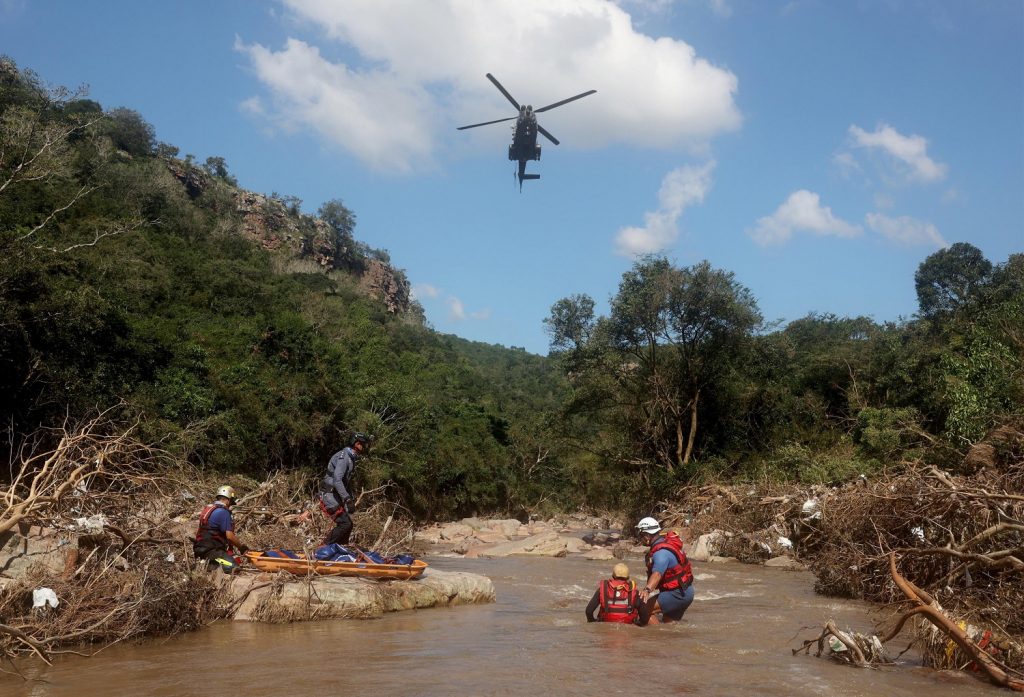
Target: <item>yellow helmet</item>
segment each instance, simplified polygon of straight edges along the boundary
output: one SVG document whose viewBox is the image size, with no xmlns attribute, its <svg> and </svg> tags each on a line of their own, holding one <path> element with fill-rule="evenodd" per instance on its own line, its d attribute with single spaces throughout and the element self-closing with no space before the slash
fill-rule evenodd
<svg viewBox="0 0 1024 697">
<path fill-rule="evenodd" d="M 613 578 L 618 579 L 629 579 L 630 573 L 627 565 L 623 563 L 619 563 L 614 566 L 612 573 Z"/>
<path fill-rule="evenodd" d="M 227 485 L 222 485 L 224 486 L 219 487 L 216 494 L 217 497 L 224 497 L 234 501 L 236 497 L 235 491 L 232 487 Z"/>
</svg>

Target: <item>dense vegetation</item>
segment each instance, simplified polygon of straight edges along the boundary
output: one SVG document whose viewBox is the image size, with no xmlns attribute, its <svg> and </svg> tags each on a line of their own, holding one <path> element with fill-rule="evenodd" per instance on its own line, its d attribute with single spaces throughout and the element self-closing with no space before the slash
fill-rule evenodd
<svg viewBox="0 0 1024 697">
<path fill-rule="evenodd" d="M 277 468 L 319 468 L 354 429 L 376 434 L 375 455 L 360 472 L 363 489 L 390 483 L 389 494 L 420 517 L 592 506 L 646 508 L 673 487 L 700 477 L 765 477 L 831 481 L 900 460 L 961 451 L 999 420 L 1024 411 L 1024 256 L 993 265 L 972 245 L 958 244 L 927 257 L 917 272 L 920 316 L 909 322 L 878 324 L 869 319 L 810 315 L 783 328 L 765 326 L 754 298 L 731 274 L 704 263 L 681 269 L 661 258 L 640 259 L 624 276 L 608 317 L 595 317 L 593 299 L 579 295 L 556 302 L 547 321 L 553 344 L 548 358 L 435 333 L 414 304 L 395 310 L 359 288 L 366 268 L 389 257 L 354 240 L 356 216 L 337 198 L 307 216 L 296 198 L 260 197 L 256 212 L 285 230 L 272 245 L 241 232 L 252 219 L 251 193 L 239 189 L 223 157 L 210 157 L 201 165 L 156 138 L 153 128 L 130 108 L 107 109 L 77 94 L 46 88 L 36 76 L 6 60 L 0 64 L 0 417 L 8 432 L 6 456 L 43 428 L 106 411 L 172 452 L 208 470 L 262 475 Z"/>
<path fill-rule="evenodd" d="M 901 461 L 925 460 L 955 467 L 964 451 L 1001 421 L 1024 414 L 1024 255 L 1016 254 L 995 267 L 973 245 L 960 242 L 926 257 L 915 276 L 921 311 L 913 321 L 879 324 L 866 317 L 848 318 L 813 313 L 780 329 L 765 329 L 753 295 L 729 273 L 704 263 L 678 269 L 662 258 L 641 259 L 624 275 L 607 317 L 595 317 L 593 300 L 584 294 L 557 301 L 547 321 L 556 358 L 568 377 L 572 393 L 563 412 L 568 435 L 614 456 L 604 458 L 626 480 L 636 475 L 660 488 L 705 477 L 823 482 L 840 481 Z"/>
</svg>

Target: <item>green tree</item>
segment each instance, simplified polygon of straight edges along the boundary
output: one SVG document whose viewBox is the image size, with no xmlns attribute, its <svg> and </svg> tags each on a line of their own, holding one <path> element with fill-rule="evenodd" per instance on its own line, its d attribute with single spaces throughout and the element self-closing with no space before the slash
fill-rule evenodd
<svg viewBox="0 0 1024 697">
<path fill-rule="evenodd" d="M 932 254 L 923 261 L 915 274 L 915 284 L 921 317 L 932 318 L 954 312 L 977 295 L 978 291 L 988 282 L 992 271 L 992 265 L 978 248 L 968 243 L 960 242 Z"/>
<path fill-rule="evenodd" d="M 106 134 L 110 137 L 115 147 L 137 157 L 147 156 L 155 153 L 156 139 L 154 128 L 136 111 L 123 107 L 112 109 L 107 115 Z"/>
<path fill-rule="evenodd" d="M 750 291 L 735 281 L 733 274 L 712 268 L 707 262 L 679 269 L 660 257 L 645 257 L 624 274 L 607 319 L 593 320 L 593 303 L 587 296 L 575 296 L 555 303 L 547 323 L 554 349 L 565 349 L 568 370 L 585 370 L 576 380 L 577 389 L 589 390 L 589 399 L 610 407 L 627 432 L 634 448 L 669 470 L 689 464 L 697 441 L 702 399 L 713 386 L 721 385 L 748 348 L 754 331 L 762 320 Z"/>
<path fill-rule="evenodd" d="M 230 173 L 225 158 L 218 156 L 211 156 L 206 159 L 203 168 L 208 174 L 223 180 L 232 186 L 237 185 L 237 181 Z M 156 153 L 161 154 L 161 148 L 167 149 L 161 143 Z"/>
</svg>

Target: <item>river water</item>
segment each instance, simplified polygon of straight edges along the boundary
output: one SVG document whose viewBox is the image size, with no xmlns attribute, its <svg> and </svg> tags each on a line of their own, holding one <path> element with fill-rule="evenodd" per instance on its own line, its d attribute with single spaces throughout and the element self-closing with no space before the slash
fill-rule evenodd
<svg viewBox="0 0 1024 697">
<path fill-rule="evenodd" d="M 790 651 L 816 635 L 826 620 L 833 617 L 841 628 L 871 632 L 870 606 L 814 595 L 812 577 L 806 573 L 735 564 L 695 564 L 697 598 L 680 624 L 640 627 L 585 622 L 584 609 L 602 575 L 608 574 L 613 563 L 566 559 L 516 557 L 496 560 L 429 558 L 433 568 L 477 572 L 493 578 L 498 596 L 495 604 L 394 613 L 379 619 L 270 625 L 224 622 L 192 634 L 130 646 L 114 646 L 91 658 L 60 657 L 53 667 L 27 662 L 22 666 L 32 682 L 0 675 L 0 694 L 40 697 L 161 696 L 240 694 L 248 696 L 325 694 L 398 695 L 829 695 L 963 697 L 1003 693 L 965 674 L 936 672 L 916 666 L 915 660 L 877 670 L 858 669 Z M 642 570 L 640 560 L 629 561 L 634 573 Z"/>
</svg>

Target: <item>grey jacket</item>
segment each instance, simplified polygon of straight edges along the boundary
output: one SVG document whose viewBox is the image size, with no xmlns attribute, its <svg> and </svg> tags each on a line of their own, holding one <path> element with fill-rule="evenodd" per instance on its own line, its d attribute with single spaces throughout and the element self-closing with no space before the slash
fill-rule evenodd
<svg viewBox="0 0 1024 697">
<path fill-rule="evenodd" d="M 346 447 L 332 455 L 327 467 L 327 471 L 320 484 L 320 492 L 325 504 L 329 508 L 334 508 L 343 504 L 348 499 L 353 498 L 351 492 L 351 480 L 356 462 L 360 456 L 350 447 Z"/>
</svg>

